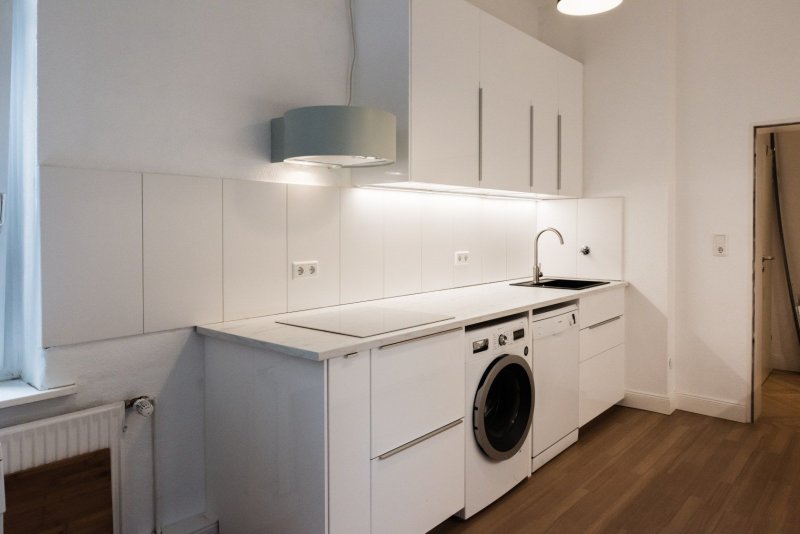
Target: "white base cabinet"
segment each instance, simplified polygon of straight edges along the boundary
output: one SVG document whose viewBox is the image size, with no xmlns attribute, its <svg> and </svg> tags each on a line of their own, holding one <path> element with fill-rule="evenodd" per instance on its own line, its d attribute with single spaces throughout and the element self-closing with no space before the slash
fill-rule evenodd
<svg viewBox="0 0 800 534">
<path fill-rule="evenodd" d="M 464 423 L 460 419 L 456 425 L 389 457 L 373 459 L 371 463 L 372 479 L 372 533 L 397 533 L 426 532 L 463 508 L 465 496 L 464 477 Z"/>
<path fill-rule="evenodd" d="M 463 329 L 457 329 L 321 362 L 286 355 L 206 337 L 206 415 L 207 509 L 219 518 L 220 533 L 259 532 L 356 534 L 374 532 L 426 532 L 464 507 L 464 453 L 465 433 Z"/>
<path fill-rule="evenodd" d="M 579 426 L 584 425 L 623 399 L 625 394 L 625 347 L 624 288 L 619 288 L 580 298 L 580 349 L 579 382 L 580 397 L 579 408 Z"/>
</svg>

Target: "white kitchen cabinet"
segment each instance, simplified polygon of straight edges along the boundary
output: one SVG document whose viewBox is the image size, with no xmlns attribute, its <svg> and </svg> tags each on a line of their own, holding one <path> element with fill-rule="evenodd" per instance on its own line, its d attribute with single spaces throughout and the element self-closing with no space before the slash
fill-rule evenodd
<svg viewBox="0 0 800 534">
<path fill-rule="evenodd" d="M 142 306 L 142 176 L 138 173 L 86 170 L 43 166 L 40 170 L 41 195 L 42 285 L 42 344 L 46 347 L 140 334 L 143 332 Z"/>
<path fill-rule="evenodd" d="M 532 97 L 531 117 L 533 128 L 532 136 L 533 164 L 532 192 L 547 195 L 558 195 L 558 99 L 559 95 L 558 76 L 558 52 L 536 40 L 531 39 L 527 51 L 529 55 L 528 64 L 532 66 L 529 72 Z"/>
<path fill-rule="evenodd" d="M 533 177 L 532 173 L 531 72 L 533 67 L 528 61 L 532 38 L 487 13 L 481 13 L 480 24 L 481 150 L 480 158 L 481 168 L 480 180 L 482 188 L 511 191 L 527 192 L 531 190 Z"/>
<path fill-rule="evenodd" d="M 381 167 L 353 169 L 352 180 L 354 184 L 414 181 L 448 185 L 478 187 L 479 69 L 479 55 L 480 9 L 462 0 L 439 0 L 435 2 L 424 0 L 355 0 L 354 11 L 359 50 L 353 85 L 353 104 L 378 107 L 394 113 L 397 118 L 397 160 L 395 164 Z"/>
<path fill-rule="evenodd" d="M 581 197 L 583 188 L 583 65 L 560 53 L 557 58 L 558 74 L 558 168 L 557 174 L 559 195 L 573 197 Z"/>
<path fill-rule="evenodd" d="M 410 179 L 414 181 L 473 187 L 478 185 L 478 148 L 479 9 L 463 0 L 413 0 L 411 4 L 410 107 L 409 151 L 410 157 Z"/>
<path fill-rule="evenodd" d="M 371 418 L 372 438 L 372 458 L 376 457 L 412 441 L 426 434 L 464 417 L 463 397 L 465 384 L 463 358 L 463 331 L 459 329 L 372 350 L 371 378 L 372 400 Z"/>
<path fill-rule="evenodd" d="M 580 360 L 579 383 L 580 387 L 579 422 L 581 427 L 624 398 L 625 392 L 625 343 L 624 288 L 617 288 L 580 298 Z"/>
<path fill-rule="evenodd" d="M 370 532 L 371 511 L 370 426 L 370 352 L 362 352 L 351 356 L 331 359 L 327 362 L 328 396 L 327 402 L 328 424 L 328 484 L 329 534 L 357 534 Z"/>
<path fill-rule="evenodd" d="M 465 441 L 463 331 L 459 328 L 323 361 L 317 361 L 210 337 L 205 338 L 205 379 L 207 419 L 214 422 L 206 433 L 207 510 L 219 518 L 220 532 L 348 533 L 423 532 L 431 529 L 464 507 L 464 445 Z"/>
<path fill-rule="evenodd" d="M 458 420 L 450 427 L 425 439 L 390 457 L 372 459 L 372 532 L 383 534 L 397 533 L 426 532 L 463 508 L 465 500 L 464 471 L 465 422 Z"/>
<path fill-rule="evenodd" d="M 625 345 L 619 345 L 580 363 L 580 407 L 579 414 L 580 426 L 583 426 L 623 399 L 625 394 Z"/>
<path fill-rule="evenodd" d="M 166 175 L 145 174 L 143 181 L 143 216 L 144 332 L 152 332 L 209 323 L 219 322 L 223 319 L 222 274 L 222 181 L 217 179 Z"/>
<path fill-rule="evenodd" d="M 577 276 L 581 278 L 614 280 L 621 280 L 623 276 L 623 198 L 598 198 L 596 199 L 579 199 L 577 217 L 577 245 L 578 249 L 577 260 Z"/>
</svg>

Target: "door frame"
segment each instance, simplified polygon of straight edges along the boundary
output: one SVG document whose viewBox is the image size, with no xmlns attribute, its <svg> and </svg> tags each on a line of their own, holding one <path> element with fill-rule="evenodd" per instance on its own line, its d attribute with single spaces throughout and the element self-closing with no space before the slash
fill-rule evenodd
<svg viewBox="0 0 800 534">
<path fill-rule="evenodd" d="M 756 270 L 760 264 L 760 260 L 757 264 L 756 252 L 757 242 L 756 226 L 757 212 L 758 170 L 756 158 L 757 142 L 757 137 L 761 130 L 768 130 L 789 127 L 796 127 L 800 130 L 800 118 L 792 120 L 790 119 L 778 122 L 772 122 L 756 123 L 752 125 L 752 139 L 751 152 L 753 156 L 752 164 L 753 186 L 752 200 L 753 204 L 752 214 L 753 218 L 752 225 L 752 251 L 751 302 L 752 313 L 751 326 L 751 346 L 750 395 L 747 399 L 746 414 L 749 423 L 756 423 L 756 418 L 755 410 L 756 406 L 756 367 L 757 363 L 756 358 L 756 316 L 757 312 L 756 291 Z"/>
</svg>

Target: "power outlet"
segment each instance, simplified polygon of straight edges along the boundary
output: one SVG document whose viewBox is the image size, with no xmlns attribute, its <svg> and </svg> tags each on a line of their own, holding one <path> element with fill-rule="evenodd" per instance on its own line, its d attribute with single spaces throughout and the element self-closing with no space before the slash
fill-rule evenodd
<svg viewBox="0 0 800 534">
<path fill-rule="evenodd" d="M 467 265 L 471 263 L 470 251 L 456 251 L 454 255 L 454 264 L 457 266 L 462 266 Z"/>
<path fill-rule="evenodd" d="M 728 236 L 723 234 L 715 234 L 713 237 L 713 248 L 712 250 L 713 256 L 720 257 L 724 257 L 728 256 Z"/>
<path fill-rule="evenodd" d="M 292 279 L 309 278 L 316 278 L 319 274 L 319 262 L 315 260 L 313 261 L 308 261 L 292 262 Z"/>
</svg>

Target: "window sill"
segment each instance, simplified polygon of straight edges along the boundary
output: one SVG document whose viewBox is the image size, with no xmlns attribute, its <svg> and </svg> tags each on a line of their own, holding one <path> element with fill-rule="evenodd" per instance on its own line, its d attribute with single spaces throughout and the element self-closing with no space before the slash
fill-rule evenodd
<svg viewBox="0 0 800 534">
<path fill-rule="evenodd" d="M 0 409 L 67 396 L 76 393 L 77 389 L 76 385 L 71 385 L 45 390 L 39 390 L 33 387 L 21 380 L 0 381 Z"/>
</svg>

